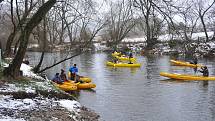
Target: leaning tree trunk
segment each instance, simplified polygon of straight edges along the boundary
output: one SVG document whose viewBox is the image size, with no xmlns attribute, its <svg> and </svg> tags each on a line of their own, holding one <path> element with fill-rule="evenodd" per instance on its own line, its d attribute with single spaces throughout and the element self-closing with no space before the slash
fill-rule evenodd
<svg viewBox="0 0 215 121">
<path fill-rule="evenodd" d="M 27 24 L 19 38 L 20 44 L 18 51 L 15 57 L 12 62 L 9 66 L 9 67 L 4 70 L 4 75 L 13 77 L 14 78 L 19 77 L 20 75 L 20 69 L 23 59 L 24 58 L 28 43 L 29 37 L 33 29 L 39 24 L 46 14 L 56 2 L 56 0 L 49 0 L 39 8 L 37 12 L 35 13 Z"/>
<path fill-rule="evenodd" d="M 44 58 L 45 52 L 44 50 L 41 55 L 40 60 L 37 66 L 34 67 L 33 70 L 34 73 L 38 73 L 42 64 Z"/>
</svg>

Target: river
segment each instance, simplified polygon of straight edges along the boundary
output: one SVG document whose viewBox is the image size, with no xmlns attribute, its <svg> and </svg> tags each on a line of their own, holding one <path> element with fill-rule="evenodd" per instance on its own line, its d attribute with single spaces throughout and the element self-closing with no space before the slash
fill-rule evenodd
<svg viewBox="0 0 215 121">
<path fill-rule="evenodd" d="M 64 69 L 68 72 L 70 66 L 76 63 L 79 69 L 79 74 L 85 76 L 91 77 L 97 86 L 94 91 L 84 90 L 80 91 L 80 95 L 77 100 L 83 105 L 90 108 L 96 112 L 101 116 L 101 120 L 108 121 L 215 121 L 215 82 L 211 81 L 208 82 L 196 81 L 187 82 L 170 80 L 159 75 L 160 71 L 167 72 L 173 72 L 194 74 L 193 69 L 186 67 L 181 67 L 171 66 L 169 62 L 171 58 L 170 56 L 152 56 L 148 57 L 136 55 L 138 62 L 142 64 L 141 68 L 114 68 L 105 66 L 106 61 L 111 59 L 111 55 L 106 53 L 86 53 L 58 65 L 53 68 L 45 71 L 49 78 L 52 78 L 56 72 L 60 72 L 60 69 Z M 46 53 L 43 67 L 57 61 L 59 58 L 63 58 L 65 54 L 55 53 Z M 215 64 L 213 60 L 199 59 L 199 63 L 201 63 L 208 66 L 210 75 L 215 75 Z M 31 65 L 37 63 L 41 53 L 33 52 L 29 52 L 28 55 Z"/>
</svg>

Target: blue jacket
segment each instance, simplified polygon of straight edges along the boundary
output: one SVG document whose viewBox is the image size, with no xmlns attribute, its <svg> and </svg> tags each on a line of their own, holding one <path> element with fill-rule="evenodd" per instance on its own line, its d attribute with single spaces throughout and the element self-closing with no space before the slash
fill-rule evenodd
<svg viewBox="0 0 215 121">
<path fill-rule="evenodd" d="M 73 66 L 74 67 L 72 67 L 68 70 L 72 73 L 77 74 L 78 72 L 78 68 Z"/>
<path fill-rule="evenodd" d="M 53 81 L 57 83 L 62 83 L 64 81 L 59 77 L 61 76 L 56 76 L 56 74 L 52 80 Z"/>
</svg>

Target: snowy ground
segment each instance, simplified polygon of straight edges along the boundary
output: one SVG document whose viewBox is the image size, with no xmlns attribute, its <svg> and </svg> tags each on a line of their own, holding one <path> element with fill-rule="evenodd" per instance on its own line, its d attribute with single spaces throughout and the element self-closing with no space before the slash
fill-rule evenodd
<svg viewBox="0 0 215 121">
<path fill-rule="evenodd" d="M 87 114 L 90 114 L 93 118 L 93 115 L 95 119 L 91 118 L 94 120 L 99 117 L 98 115 L 93 113 L 89 113 L 90 111 L 80 105 L 80 103 L 74 100 L 62 99 L 51 98 L 45 97 L 41 95 L 36 95 L 37 91 L 38 90 L 44 90 L 48 92 L 53 90 L 54 89 L 52 84 L 50 84 L 50 81 L 43 78 L 35 74 L 31 71 L 31 67 L 25 64 L 22 64 L 21 69 L 23 71 L 23 75 L 37 80 L 38 81 L 30 81 L 27 83 L 18 82 L 20 83 L 14 83 L 15 81 L 12 83 L 4 82 L 4 85 L 0 85 L 0 121 L 14 121 L 37 120 L 50 120 L 55 121 L 62 120 L 66 121 L 68 120 L 77 121 L 81 119 L 88 119 L 86 120 L 90 119 L 85 117 L 91 117 Z M 22 93 L 18 93 L 20 92 L 24 92 L 28 95 L 25 99 L 15 97 L 22 97 Z M 4 64 L 5 67 L 9 65 L 5 64 Z M 2 81 L 4 80 L 0 80 L 0 82 Z M 85 114 L 82 113 L 85 112 Z M 36 96 L 34 97 L 35 94 Z"/>
</svg>

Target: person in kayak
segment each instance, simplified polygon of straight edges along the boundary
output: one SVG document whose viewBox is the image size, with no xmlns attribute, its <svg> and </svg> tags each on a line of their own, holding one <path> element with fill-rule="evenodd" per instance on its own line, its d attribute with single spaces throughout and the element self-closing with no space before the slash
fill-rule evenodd
<svg viewBox="0 0 215 121">
<path fill-rule="evenodd" d="M 131 60 L 133 57 L 133 55 L 131 51 L 129 54 L 129 63 L 127 64 L 133 64 Z"/>
<path fill-rule="evenodd" d="M 194 57 L 193 60 L 194 61 L 189 63 L 192 64 L 198 65 L 196 64 L 198 64 L 198 60 L 197 57 Z"/>
<path fill-rule="evenodd" d="M 64 70 L 62 69 L 61 68 L 61 72 L 60 76 L 63 81 L 64 79 L 64 82 L 67 81 L 67 77 Z"/>
<path fill-rule="evenodd" d="M 199 70 L 199 72 L 203 73 L 203 76 L 209 76 L 209 72 L 207 66 L 201 67 L 202 70 Z"/>
<path fill-rule="evenodd" d="M 197 66 L 193 68 L 195 74 L 196 74 L 197 70 Z"/>
<path fill-rule="evenodd" d="M 64 82 L 59 75 L 59 73 L 56 73 L 53 79 L 51 80 L 56 83 L 61 84 Z"/>
<path fill-rule="evenodd" d="M 115 56 L 112 61 L 114 62 L 112 63 L 118 63 L 119 62 L 117 58 Z"/>
<path fill-rule="evenodd" d="M 76 73 L 78 73 L 78 69 L 76 64 L 75 64 L 69 69 L 71 77 L 70 79 L 75 81 L 75 83 L 79 82 L 83 83 L 84 82 L 80 80 L 80 76 Z"/>
<path fill-rule="evenodd" d="M 129 58 L 133 58 L 133 55 L 131 51 L 129 54 Z"/>
</svg>

